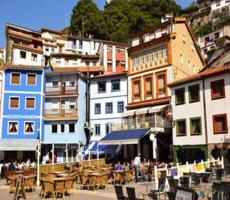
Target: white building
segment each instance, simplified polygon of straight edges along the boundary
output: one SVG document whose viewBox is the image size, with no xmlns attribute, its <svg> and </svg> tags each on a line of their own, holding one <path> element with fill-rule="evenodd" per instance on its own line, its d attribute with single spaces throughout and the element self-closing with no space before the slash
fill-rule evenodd
<svg viewBox="0 0 230 200">
<path fill-rule="evenodd" d="M 215 51 L 216 50 L 223 47 L 224 46 L 228 43 L 230 42 L 229 40 L 230 32 L 230 25 L 225 25 L 224 27 L 209 33 L 203 36 L 198 38 L 198 43 L 200 47 L 202 56 L 205 60 L 209 60 Z"/>
<path fill-rule="evenodd" d="M 173 130 L 173 139 L 174 159 L 184 162 L 187 161 L 205 159 L 220 156 L 224 156 L 226 166 L 230 161 L 229 156 L 230 129 L 229 131 L 230 117 L 230 65 L 225 65 L 207 69 L 195 75 L 188 78 L 182 79 L 169 85 L 172 89 L 172 104 L 174 125 Z"/>
<path fill-rule="evenodd" d="M 221 12 L 229 12 L 230 8 L 230 0 L 212 0 L 211 3 L 211 9 L 212 13 Z"/>
<path fill-rule="evenodd" d="M 110 131 L 110 124 L 116 122 L 122 122 L 122 115 L 124 112 L 127 105 L 127 73 L 106 73 L 104 74 L 90 79 L 90 125 L 92 132 L 91 141 L 97 141 L 107 135 Z"/>
</svg>

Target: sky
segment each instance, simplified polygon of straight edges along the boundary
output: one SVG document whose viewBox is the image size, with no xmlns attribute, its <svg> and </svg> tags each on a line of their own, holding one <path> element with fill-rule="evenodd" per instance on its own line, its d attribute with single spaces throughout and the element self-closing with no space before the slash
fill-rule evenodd
<svg viewBox="0 0 230 200">
<path fill-rule="evenodd" d="M 6 23 L 14 24 L 35 30 L 39 30 L 42 28 L 47 28 L 56 30 L 60 30 L 69 25 L 71 13 L 72 13 L 72 9 L 76 4 L 77 0 L 0 0 L 0 47 L 5 47 L 5 27 Z M 191 4 L 195 0 L 177 0 L 175 1 L 184 8 Z M 92 0 L 97 4 L 99 9 L 103 9 L 106 0 Z"/>
</svg>

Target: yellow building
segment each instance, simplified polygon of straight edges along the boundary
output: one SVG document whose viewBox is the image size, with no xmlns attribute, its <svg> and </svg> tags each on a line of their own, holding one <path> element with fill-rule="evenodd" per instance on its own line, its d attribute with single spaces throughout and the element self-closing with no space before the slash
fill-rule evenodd
<svg viewBox="0 0 230 200">
<path fill-rule="evenodd" d="M 124 156 L 127 160 L 133 157 L 138 153 L 141 153 L 142 157 L 148 159 L 156 159 L 160 161 L 170 161 L 170 157 L 172 140 L 172 122 L 170 101 L 171 99 L 171 92 L 167 85 L 171 82 L 190 76 L 198 72 L 204 67 L 202 58 L 196 44 L 193 36 L 184 18 L 180 17 L 166 21 L 148 29 L 138 33 L 132 38 L 132 47 L 128 49 L 129 58 L 128 77 L 128 102 L 127 111 L 124 116 L 122 125 L 113 127 L 121 127 L 118 130 L 117 128 L 113 131 L 125 131 L 140 129 L 146 129 L 146 134 L 141 137 L 136 145 L 124 145 Z"/>
</svg>

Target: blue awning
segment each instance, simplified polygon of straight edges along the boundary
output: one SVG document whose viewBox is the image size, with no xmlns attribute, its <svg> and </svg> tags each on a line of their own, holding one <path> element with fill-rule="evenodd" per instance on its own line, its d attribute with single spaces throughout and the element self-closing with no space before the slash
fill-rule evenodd
<svg viewBox="0 0 230 200">
<path fill-rule="evenodd" d="M 99 145 L 113 145 L 130 144 L 138 144 L 138 141 L 146 135 L 151 130 L 149 129 L 137 129 L 133 130 L 121 131 L 116 131 L 112 132 L 103 138 L 99 141 Z"/>
<path fill-rule="evenodd" d="M 96 152 L 103 153 L 111 153 L 112 152 L 114 148 L 110 145 L 99 145 L 98 142 L 96 142 L 93 147 L 92 147 L 90 151 L 93 153 L 98 153 Z"/>
</svg>

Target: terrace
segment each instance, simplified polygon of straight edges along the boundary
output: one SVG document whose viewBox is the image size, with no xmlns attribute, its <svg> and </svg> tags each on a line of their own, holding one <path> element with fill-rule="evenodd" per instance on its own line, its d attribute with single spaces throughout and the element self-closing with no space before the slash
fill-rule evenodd
<svg viewBox="0 0 230 200">
<path fill-rule="evenodd" d="M 47 96 L 51 96 L 66 95 L 78 95 L 78 86 L 53 86 L 49 87 L 46 87 L 45 95 Z"/>
<path fill-rule="evenodd" d="M 67 120 L 65 119 L 77 120 L 78 118 L 78 110 L 76 109 L 46 109 L 45 112 L 44 116 L 45 120 Z"/>
</svg>

